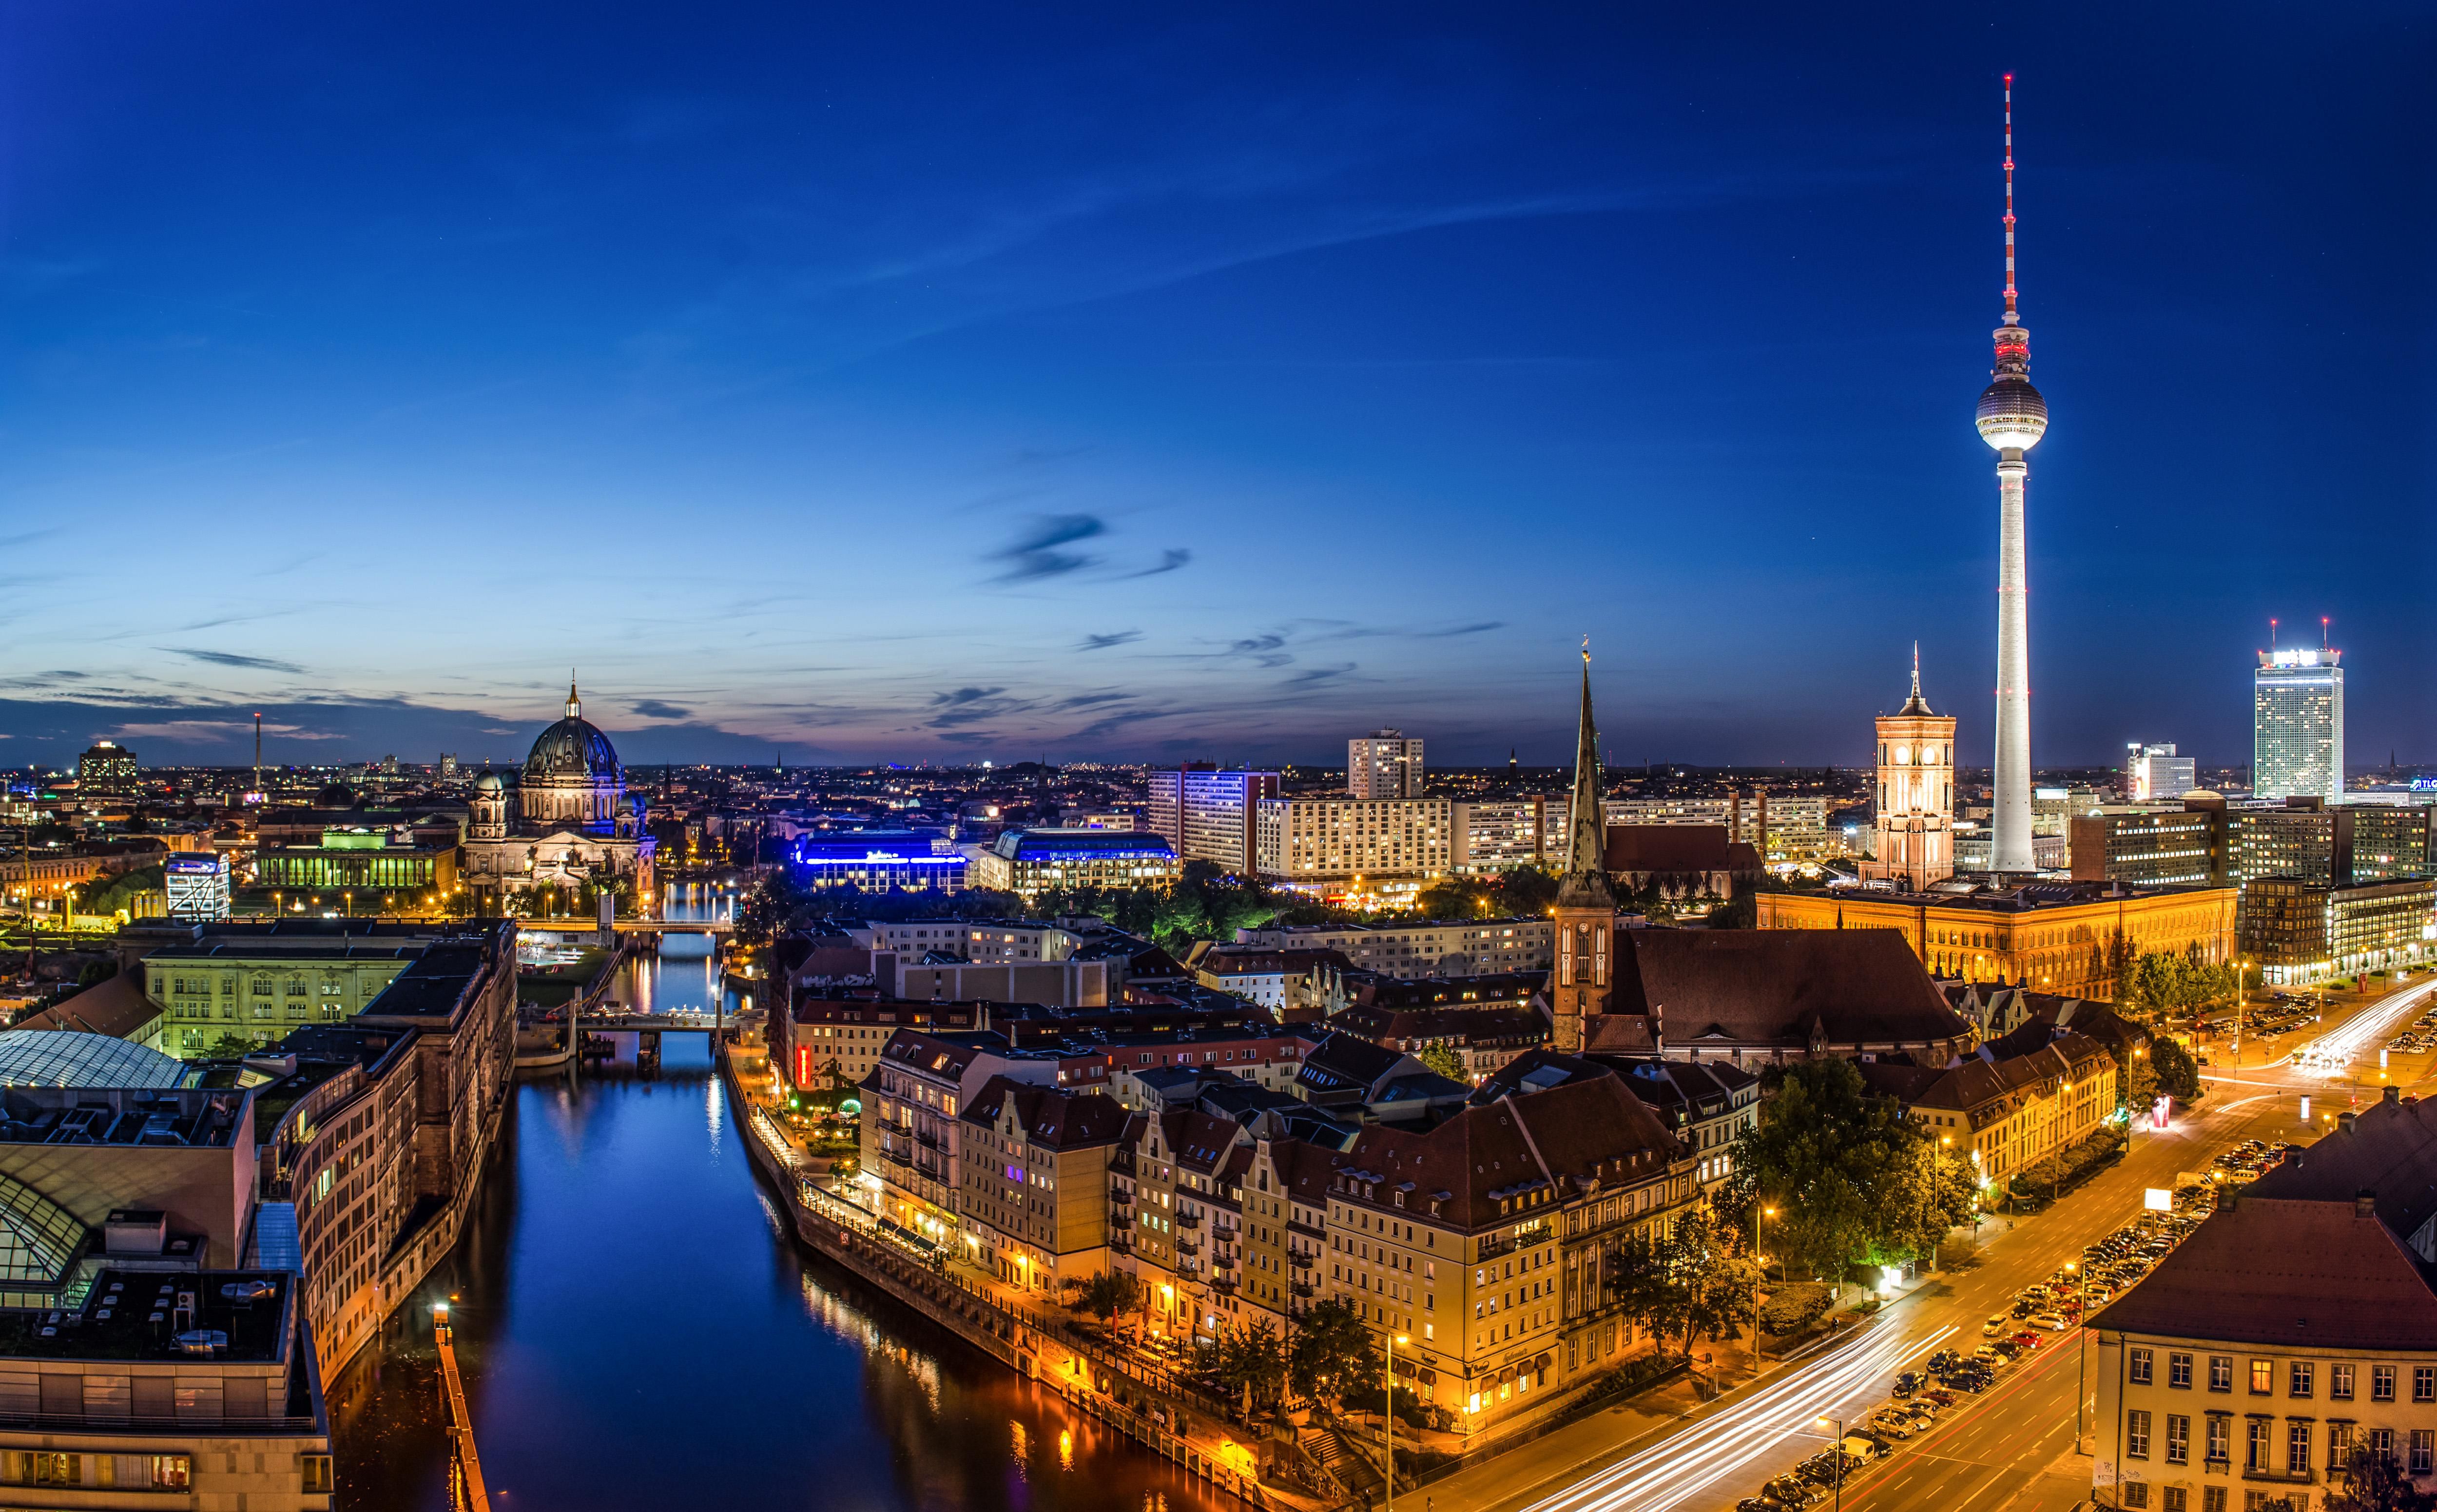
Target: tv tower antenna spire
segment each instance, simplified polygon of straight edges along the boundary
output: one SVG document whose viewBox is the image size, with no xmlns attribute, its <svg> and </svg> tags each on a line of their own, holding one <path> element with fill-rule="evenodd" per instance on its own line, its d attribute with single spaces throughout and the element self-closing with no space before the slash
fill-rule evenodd
<svg viewBox="0 0 2437 1512">
<path fill-rule="evenodd" d="M 2012 74 L 2004 75 L 2004 140 L 2005 212 L 2004 216 L 2006 273 L 2004 323 L 2008 325 L 2018 325 L 2016 273 L 2016 219 L 2013 201 L 2013 170 L 2010 94 Z"/>
</svg>

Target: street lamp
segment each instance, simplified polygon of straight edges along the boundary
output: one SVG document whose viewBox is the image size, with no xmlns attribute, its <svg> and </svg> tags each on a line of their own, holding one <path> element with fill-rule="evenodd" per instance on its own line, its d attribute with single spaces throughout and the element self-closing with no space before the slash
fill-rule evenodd
<svg viewBox="0 0 2437 1512">
<path fill-rule="evenodd" d="M 1773 1219 L 1776 1215 L 1775 1207 L 1762 1205 L 1756 1202 L 1754 1215 L 1754 1239 L 1752 1251 L 1754 1276 L 1752 1292 L 1754 1312 L 1752 1351 L 1757 1374 L 1761 1362 L 1761 1329 L 1759 1314 L 1759 1293 L 1762 1277 L 1762 1264 L 1761 1253 L 1761 1225 L 1763 1218 Z"/>
<path fill-rule="evenodd" d="M 1386 1353 L 1386 1375 L 1383 1420 L 1383 1439 L 1386 1449 L 1386 1473 L 1385 1512 L 1393 1512 L 1394 1478 L 1393 1425 L 1394 1421 L 1393 1400 L 1394 1383 L 1393 1362 L 1394 1345 L 1411 1341 L 1405 1334 L 1389 1335 Z"/>
<path fill-rule="evenodd" d="M 1833 1418 L 1823 1415 L 1815 1420 L 1821 1426 L 1834 1426 L 1835 1437 L 1832 1447 L 1835 1456 L 1835 1512 L 1841 1512 L 1841 1495 L 1846 1421 L 1842 1417 Z"/>
</svg>

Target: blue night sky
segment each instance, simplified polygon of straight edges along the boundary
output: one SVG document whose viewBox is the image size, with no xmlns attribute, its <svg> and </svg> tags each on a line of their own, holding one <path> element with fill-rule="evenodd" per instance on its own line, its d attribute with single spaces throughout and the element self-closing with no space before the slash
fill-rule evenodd
<svg viewBox="0 0 2437 1512">
<path fill-rule="evenodd" d="M 1931 702 L 1961 715 L 1964 759 L 1988 759 L 1997 486 L 1971 418 L 2001 303 L 1999 74 L 2016 71 L 2023 308 L 2054 424 L 2030 477 L 2035 761 L 2098 764 L 2136 736 L 2247 762 L 2249 663 L 2272 614 L 2346 647 L 2353 761 L 2437 760 L 2431 588 L 2431 17 L 2425 6 L 2208 5 L 1844 8 L 1306 6 L 1187 8 L 79 5 L 0 9 L 1 763 L 61 762 L 101 734 L 160 761 L 245 761 L 254 710 L 267 711 L 273 761 L 519 755 L 576 672 L 626 759 L 1341 759 L 1345 735 L 1386 723 L 1429 738 L 1435 763 L 1566 757 L 1578 637 L 1591 635 L 1606 746 L 1617 761 L 1858 762 L 1919 639 Z"/>
</svg>

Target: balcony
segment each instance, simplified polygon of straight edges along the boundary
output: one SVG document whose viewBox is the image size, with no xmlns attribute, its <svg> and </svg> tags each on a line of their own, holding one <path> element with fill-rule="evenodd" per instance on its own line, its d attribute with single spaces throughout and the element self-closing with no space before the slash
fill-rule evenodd
<svg viewBox="0 0 2437 1512">
<path fill-rule="evenodd" d="M 2266 1468 L 2244 1468 L 2240 1478 L 2247 1482 L 2293 1486 L 2312 1484 L 2315 1479 L 2314 1472 L 2307 1468 L 2279 1470 Z"/>
<path fill-rule="evenodd" d="M 1173 1241 L 1176 1249 L 1181 1255 L 1197 1256 L 1201 1253 L 1201 1243 L 1197 1240 L 1179 1234 Z"/>
<path fill-rule="evenodd" d="M 1297 1271 L 1308 1271 L 1316 1268 L 1316 1256 L 1301 1252 L 1289 1252 L 1289 1262 L 1290 1269 Z"/>
<path fill-rule="evenodd" d="M 1293 1281 L 1289 1283 L 1289 1293 L 1298 1298 L 1312 1298 L 1316 1293 L 1316 1286 L 1310 1281 Z"/>
<path fill-rule="evenodd" d="M 1197 1215 L 1189 1215 L 1179 1213 L 1174 1220 L 1175 1227 L 1180 1230 L 1199 1230 L 1201 1226 L 1201 1219 Z"/>
</svg>

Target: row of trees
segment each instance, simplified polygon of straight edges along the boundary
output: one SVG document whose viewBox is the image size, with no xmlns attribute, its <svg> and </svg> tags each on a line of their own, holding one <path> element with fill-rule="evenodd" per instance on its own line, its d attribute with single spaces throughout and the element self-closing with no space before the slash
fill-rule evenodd
<svg viewBox="0 0 2437 1512">
<path fill-rule="evenodd" d="M 2149 1019 L 2181 1017 L 2237 1002 L 2241 984 L 2235 967 L 2205 960 L 2196 944 L 2183 952 L 2133 952 L 2119 933 L 2110 944 L 2110 974 L 2116 982 L 2115 1001 L 2117 1008 Z"/>
<path fill-rule="evenodd" d="M 1750 1235 L 1756 1211 L 1766 1217 L 1763 1249 L 1802 1264 L 1813 1276 L 1838 1281 L 1856 1264 L 1894 1265 L 1931 1257 L 1950 1229 L 1973 1218 L 1978 1184 L 1966 1150 L 1906 1117 L 1895 1098 L 1867 1093 L 1857 1067 L 1840 1058 L 1823 1058 L 1771 1069 L 1758 1119 L 1738 1137 L 1735 1170 L 1717 1205 L 1742 1235 Z"/>
</svg>

